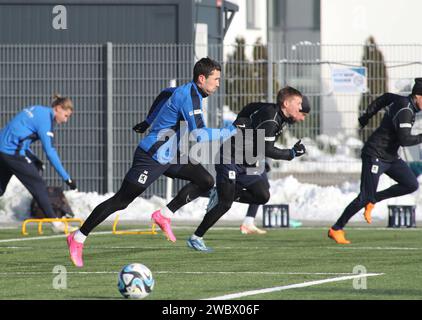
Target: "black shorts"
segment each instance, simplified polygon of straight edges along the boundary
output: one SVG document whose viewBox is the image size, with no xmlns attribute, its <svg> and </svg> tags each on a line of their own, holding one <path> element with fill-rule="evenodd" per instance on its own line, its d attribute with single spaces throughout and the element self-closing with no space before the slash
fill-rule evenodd
<svg viewBox="0 0 422 320">
<path fill-rule="evenodd" d="M 145 152 L 145 151 L 138 147 L 135 152 L 132 165 L 126 175 L 124 179 L 130 182 L 141 186 L 147 188 L 162 175 L 173 177 L 177 175 L 177 172 L 186 164 L 161 164 L 152 158 L 152 156 Z"/>
<path fill-rule="evenodd" d="M 4 193 L 9 182 L 12 176 L 15 175 L 28 190 L 37 202 L 47 217 L 52 218 L 56 218 L 56 215 L 51 205 L 47 190 L 47 186 L 40 174 L 35 164 L 27 157 L 19 155 L 10 155 L 0 152 L 0 197 Z"/>
<path fill-rule="evenodd" d="M 376 204 L 376 197 L 380 176 L 385 173 L 392 179 L 402 185 L 411 187 L 419 184 L 418 183 L 417 178 L 408 165 L 402 159 L 398 158 L 391 162 L 387 162 L 377 158 L 363 154 L 362 157 L 362 164 L 360 197 L 365 206 L 368 201 Z"/>
<path fill-rule="evenodd" d="M 216 174 L 216 182 L 217 184 L 230 182 L 235 183 L 243 187 L 247 187 L 255 183 L 260 180 L 268 180 L 266 172 L 265 167 L 247 167 L 243 165 L 239 164 L 215 164 Z"/>
</svg>

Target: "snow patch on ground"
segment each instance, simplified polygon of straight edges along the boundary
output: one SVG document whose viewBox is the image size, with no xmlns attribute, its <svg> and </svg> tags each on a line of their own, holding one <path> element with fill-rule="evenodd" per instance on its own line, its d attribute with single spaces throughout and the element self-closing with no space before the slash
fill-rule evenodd
<svg viewBox="0 0 422 320">
<path fill-rule="evenodd" d="M 270 181 L 271 189 L 271 197 L 268 204 L 289 204 L 291 218 L 299 220 L 322 221 L 336 221 L 344 209 L 359 193 L 359 183 L 346 182 L 339 186 L 320 186 L 313 184 L 301 183 L 292 176 L 286 178 Z M 31 199 L 31 195 L 14 176 L 10 182 L 5 193 L 0 199 L 0 222 L 20 221 L 28 218 Z M 103 195 L 93 192 L 65 191 L 66 197 L 76 217 L 85 219 L 97 205 L 111 197 L 112 193 Z M 152 212 L 166 204 L 165 199 L 157 197 L 147 199 L 139 197 L 126 209 L 118 212 L 121 220 L 130 220 L 149 221 Z M 419 190 L 412 194 L 388 200 L 378 203 L 373 211 L 373 220 L 387 220 L 388 205 L 416 205 L 417 220 L 422 214 L 422 191 Z M 185 220 L 200 221 L 205 214 L 208 198 L 199 198 L 180 209 L 174 216 L 174 220 Z M 247 204 L 234 203 L 230 211 L 223 216 L 222 221 L 241 221 L 244 217 L 248 208 Z M 384 189 L 392 185 L 394 181 L 383 175 L 380 180 L 378 191 Z M 362 212 L 354 216 L 351 221 L 364 221 Z M 106 220 L 114 221 L 115 213 Z M 418 181 L 422 183 L 422 175 Z M 258 217 L 262 214 L 260 209 Z"/>
</svg>

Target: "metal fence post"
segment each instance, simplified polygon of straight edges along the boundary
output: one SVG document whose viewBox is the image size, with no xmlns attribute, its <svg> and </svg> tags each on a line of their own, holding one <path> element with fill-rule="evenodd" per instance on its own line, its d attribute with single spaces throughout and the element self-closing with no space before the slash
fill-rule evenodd
<svg viewBox="0 0 422 320">
<path fill-rule="evenodd" d="M 272 44 L 268 42 L 268 47 L 267 52 L 268 50 L 267 57 L 267 102 L 270 103 L 273 101 L 273 57 Z"/>
<path fill-rule="evenodd" d="M 166 182 L 166 200 L 168 204 L 170 202 L 172 198 L 173 188 L 173 179 L 169 177 L 167 177 Z M 175 79 L 171 79 L 169 82 L 169 87 L 176 87 L 177 85 L 177 80 Z"/>
<path fill-rule="evenodd" d="M 106 72 L 107 72 L 106 77 L 106 86 L 107 96 L 106 100 L 107 110 L 107 122 L 106 126 L 107 130 L 107 168 L 107 192 L 113 192 L 113 59 L 112 52 L 113 48 L 111 42 L 107 42 L 106 47 L 106 65 L 107 63 Z"/>
</svg>

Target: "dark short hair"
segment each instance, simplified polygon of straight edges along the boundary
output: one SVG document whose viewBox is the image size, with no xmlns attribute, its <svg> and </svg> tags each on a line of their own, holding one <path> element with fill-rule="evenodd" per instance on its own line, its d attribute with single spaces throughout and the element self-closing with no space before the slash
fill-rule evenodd
<svg viewBox="0 0 422 320">
<path fill-rule="evenodd" d="M 193 81 L 195 82 L 197 81 L 199 76 L 203 75 L 207 78 L 214 70 L 221 71 L 221 66 L 217 61 L 213 60 L 208 57 L 201 59 L 195 63 L 193 71 Z"/>
<path fill-rule="evenodd" d="M 277 105 L 282 106 L 284 102 L 284 101 L 293 96 L 296 96 L 303 97 L 302 93 L 298 90 L 292 87 L 288 86 L 286 86 L 279 91 L 277 95 Z"/>
</svg>

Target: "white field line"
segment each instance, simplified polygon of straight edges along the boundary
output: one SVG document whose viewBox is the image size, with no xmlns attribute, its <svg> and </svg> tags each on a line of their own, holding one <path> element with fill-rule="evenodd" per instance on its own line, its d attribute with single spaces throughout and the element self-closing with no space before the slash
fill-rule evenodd
<svg viewBox="0 0 422 320">
<path fill-rule="evenodd" d="M 321 249 L 344 250 L 374 250 L 383 251 L 381 250 L 390 251 L 421 251 L 422 248 L 408 247 L 359 247 L 337 246 L 329 247 L 315 247 Z M 167 249 L 171 248 L 173 250 L 185 249 L 185 246 L 174 246 L 170 247 L 166 246 L 141 246 L 98 246 L 92 247 L 98 249 L 110 249 L 114 250 L 123 249 Z M 41 236 L 28 238 L 24 238 L 6 239 L 0 240 L 0 243 L 5 243 L 18 241 L 39 240 L 43 240 L 57 238 L 62 238 L 66 236 L 62 235 L 54 235 L 52 236 Z M 250 250 L 273 250 L 275 247 L 249 247 L 245 248 L 225 246 L 217 246 L 213 249 L 228 250 L 243 250 L 241 251 Z M 28 246 L 0 246 L 0 250 L 3 249 L 25 249 L 27 250 L 34 249 L 34 247 Z M 282 250 L 296 250 L 302 248 L 308 248 L 306 247 L 286 247 Z M 111 232 L 95 232 L 90 235 L 96 235 L 111 234 Z"/>
<path fill-rule="evenodd" d="M 352 226 L 347 226 L 347 230 L 365 230 L 369 231 L 378 230 L 401 231 L 422 231 L 422 227 L 418 226 L 419 227 L 406 228 L 408 227 L 395 228 L 380 226 Z M 267 228 L 263 227 L 261 223 L 257 223 L 257 227 L 264 228 L 268 231 L 274 230 L 275 231 L 284 231 L 289 230 L 289 231 L 312 230 L 327 230 L 331 227 L 330 223 L 325 226 L 303 226 L 295 228 L 291 227 L 290 228 L 274 227 Z M 192 224 L 184 224 L 175 220 L 174 225 L 172 225 L 172 228 L 177 229 L 195 229 L 202 220 L 192 220 Z M 239 230 L 241 222 L 237 225 L 218 225 L 213 227 L 213 230 Z M 143 221 L 139 221 L 139 223 L 134 223 L 140 226 L 136 229 L 132 230 L 148 230 L 148 223 L 143 223 Z M 21 229 L 21 225 L 14 226 L 0 226 L 0 230 L 3 229 Z M 133 223 L 125 223 L 124 219 L 121 224 L 127 226 Z M 233 223 L 233 221 L 228 221 L 228 223 Z"/>
<path fill-rule="evenodd" d="M 314 272 L 263 272 L 247 271 L 243 272 L 227 271 L 187 271 L 183 272 L 173 271 L 154 271 L 153 274 L 195 274 L 199 275 L 212 274 L 230 274 L 253 275 L 357 275 L 354 273 L 348 273 Z M 34 271 L 23 272 L 16 271 L 18 272 L 0 272 L 0 275 L 6 275 L 4 276 L 13 275 L 45 275 L 56 274 L 52 272 Z M 117 274 L 117 271 L 67 271 L 66 274 Z"/>
<path fill-rule="evenodd" d="M 370 250 L 379 251 L 422 251 L 422 248 L 400 247 L 352 247 L 339 246 L 335 247 L 315 247 L 321 249 L 344 250 L 363 250 L 372 251 Z M 94 246 L 91 248 L 98 249 L 107 249 L 111 250 L 128 249 L 133 249 L 146 250 L 159 249 L 184 250 L 188 247 L 182 246 Z M 225 247 L 221 246 L 214 247 L 213 245 L 212 249 L 227 250 L 236 250 L 240 251 L 255 250 L 273 250 L 275 247 L 249 247 L 245 248 L 235 247 Z M 5 249 L 28 250 L 37 249 L 36 247 L 22 246 L 23 247 L 13 246 L 0 246 L 0 250 Z M 308 248 L 306 247 L 287 247 L 282 250 L 296 250 L 302 248 Z"/>
<path fill-rule="evenodd" d="M 0 240 L 0 243 L 15 242 L 25 241 L 34 240 L 45 240 L 57 238 L 64 238 L 67 236 L 63 234 L 61 234 L 59 235 L 44 236 L 28 237 L 16 238 L 8 239 L 4 239 Z M 112 234 L 112 231 L 105 231 L 101 232 L 94 232 L 90 233 L 90 237 L 92 235 L 97 235 Z M 141 230 L 139 229 L 129 229 L 127 230 L 124 231 L 130 231 Z"/>
<path fill-rule="evenodd" d="M 340 246 L 328 246 L 326 247 L 317 247 L 321 249 L 348 250 L 404 250 L 413 251 L 422 250 L 422 248 L 402 247 L 362 247 Z M 61 234 L 59 235 L 27 237 L 7 239 L 1 239 L 0 243 L 18 242 L 34 240 L 45 240 L 57 238 L 65 238 L 67 235 Z M 156 249 L 159 247 L 132 246 L 114 246 L 112 247 L 97 247 L 95 248 L 108 249 Z M 273 247 L 252 247 L 244 248 L 225 246 L 221 246 L 212 248 L 219 249 L 254 250 L 263 250 L 268 249 L 273 250 Z M 104 231 L 100 232 L 93 232 L 89 235 L 101 235 L 112 234 L 112 231 Z M 9 247 L 0 247 L 0 249 L 27 249 L 24 247 L 16 247 L 13 246 Z M 283 249 L 285 250 L 292 249 L 296 250 L 301 247 L 287 247 Z M 150 229 L 138 229 L 128 229 L 125 231 L 146 230 Z M 394 228 L 383 228 L 383 230 L 389 230 Z M 182 247 L 175 247 L 174 245 L 173 249 L 179 249 Z M 418 229 L 412 228 L 410 229 L 417 230 L 422 230 L 422 228 Z M 319 228 L 307 228 L 310 229 L 321 229 Z M 369 230 L 366 228 L 362 228 L 362 230 Z M 296 229 L 288 229 L 291 230 L 297 230 L 301 228 Z M 158 231 L 158 234 L 161 234 L 161 231 Z M 219 229 L 226 229 L 224 228 L 216 228 Z M 168 248 L 167 246 L 162 248 Z M 231 228 L 234 229 L 238 228 Z M 354 228 L 356 230 L 358 229 Z"/>
<path fill-rule="evenodd" d="M 247 291 L 231 294 L 210 298 L 202 300 L 227 300 L 245 297 L 248 296 L 268 293 L 286 290 L 298 288 L 308 287 L 328 283 L 336 282 L 355 279 L 366 277 L 377 276 L 383 275 L 383 273 L 369 273 L 367 274 L 362 274 L 332 278 L 301 283 L 283 286 Z"/>
<path fill-rule="evenodd" d="M 34 240 L 45 240 L 57 238 L 63 238 L 67 236 L 63 234 L 58 234 L 60 235 L 40 236 L 30 237 L 26 237 L 22 236 L 22 238 L 2 239 L 1 238 L 0 243 L 15 242 L 25 241 Z M 92 235 L 99 235 L 112 234 L 112 231 L 103 231 L 99 232 L 94 232 L 90 233 L 90 237 Z M 143 229 L 144 228 L 138 228 L 134 229 L 126 229 L 123 231 L 148 231 L 151 229 L 147 228 Z M 175 226 L 174 229 L 183 229 L 187 227 L 179 227 Z M 158 234 L 162 234 L 160 230 L 157 230 Z"/>
<path fill-rule="evenodd" d="M 349 250 L 400 250 L 422 250 L 422 248 L 403 247 L 352 247 L 340 246 L 338 247 L 326 247 L 329 249 Z"/>
<path fill-rule="evenodd" d="M 422 228 L 398 228 L 376 227 L 350 227 L 349 230 L 357 230 L 370 231 L 376 230 L 399 231 L 422 231 Z M 270 232 L 285 231 L 315 230 L 323 230 L 327 231 L 329 228 L 329 226 L 325 227 L 308 227 L 304 227 L 296 228 L 267 228 L 265 229 Z M 51 238 L 56 238 L 65 237 L 65 235 L 61 234 L 60 235 L 42 236 L 20 238 L 10 239 L 6 239 L 0 240 L 0 243 L 3 242 L 24 241 L 29 240 L 39 240 Z M 213 228 L 214 231 L 223 230 L 234 230 L 238 231 L 240 227 L 229 227 L 217 226 Z M 196 224 L 191 226 L 187 226 L 179 225 L 172 226 L 173 229 L 181 229 L 179 230 L 188 229 L 196 229 Z M 151 229 L 147 227 L 146 228 L 124 229 L 124 231 L 148 231 Z M 112 231 L 104 231 L 102 232 L 92 232 L 90 235 L 112 234 Z M 2 229 L 20 229 L 20 227 L 5 227 Z M 158 233 L 162 232 L 158 228 Z"/>
<path fill-rule="evenodd" d="M 422 248 L 396 247 L 348 247 L 344 246 L 328 247 L 323 246 L 325 247 L 314 247 L 317 249 L 326 249 L 343 250 L 347 249 L 354 250 L 422 250 Z M 250 250 L 274 250 L 274 247 L 264 247 L 266 246 L 258 247 L 240 247 L 218 246 L 210 246 L 214 249 L 225 249 L 232 250 L 232 249 L 241 251 Z M 284 247 L 283 250 L 295 250 L 303 248 L 310 248 L 306 246 L 298 246 L 296 247 Z M 139 247 L 140 250 L 143 247 Z"/>
</svg>

